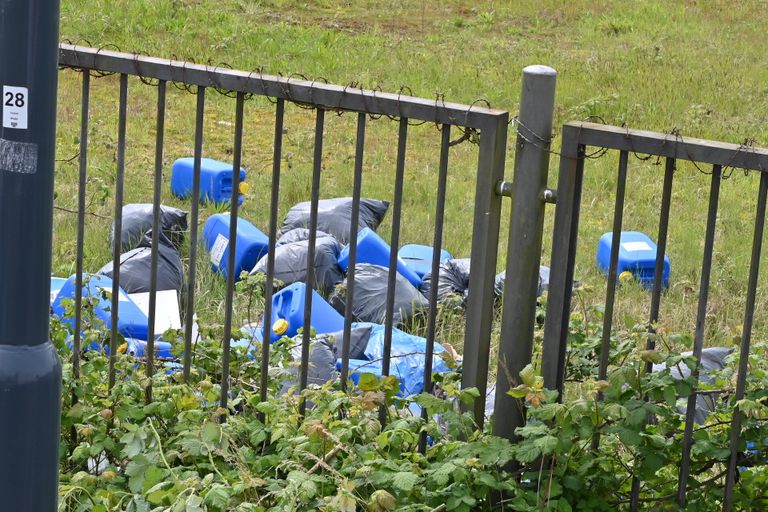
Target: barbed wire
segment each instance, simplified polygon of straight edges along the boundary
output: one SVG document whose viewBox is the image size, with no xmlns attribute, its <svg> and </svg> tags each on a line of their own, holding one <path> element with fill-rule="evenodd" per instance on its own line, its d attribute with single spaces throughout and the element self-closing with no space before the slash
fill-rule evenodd
<svg viewBox="0 0 768 512">
<path fill-rule="evenodd" d="M 271 87 L 266 83 L 264 66 L 259 66 L 248 73 L 248 80 L 258 78 L 263 94 L 245 93 L 245 100 L 250 100 L 257 96 L 265 98 L 274 105 L 280 96 L 300 108 L 307 110 L 322 108 L 340 116 L 355 111 L 344 107 L 344 97 L 351 88 L 366 93 L 362 82 L 352 81 L 343 86 L 337 105 L 324 105 L 314 101 L 315 84 L 329 85 L 328 80 L 324 77 L 310 78 L 301 73 L 276 74 L 284 80 L 270 81 Z M 187 67 L 199 65 L 194 58 L 183 59 L 173 53 L 170 59 L 170 84 L 179 90 L 192 94 L 197 94 L 200 87 L 211 89 L 224 96 L 232 98 L 237 96 L 237 91 L 223 87 L 218 78 L 220 69 L 234 69 L 226 62 L 215 63 L 209 59 L 204 65 L 208 83 L 204 85 L 191 83 L 187 75 Z M 421 126 L 431 121 L 439 132 L 444 124 L 448 124 L 459 129 L 461 134 L 449 143 L 452 147 L 467 141 L 475 145 L 479 144 L 479 131 L 467 126 L 473 107 L 483 105 L 490 110 L 491 106 L 487 99 L 479 98 L 469 104 L 463 120 L 455 118 L 447 107 L 444 93 L 436 91 L 434 98 L 434 117 L 432 121 L 408 119 L 409 126 Z M 377 95 L 383 93 L 382 85 L 378 84 L 368 90 L 370 94 L 361 94 L 366 115 L 373 121 L 386 117 L 391 120 L 398 120 L 406 117 L 401 106 L 401 97 L 413 97 L 413 90 L 406 85 L 400 85 L 396 99 L 398 115 L 377 112 L 375 106 L 378 100 Z M 77 50 L 79 45 L 94 50 L 97 56 L 104 51 L 122 52 L 116 44 L 109 44 L 96 47 L 86 39 L 75 42 L 65 38 L 63 42 L 74 47 L 76 64 L 59 65 L 60 68 L 88 74 L 96 79 L 112 76 L 121 73 L 96 69 L 79 62 L 80 54 Z M 143 68 L 142 57 L 150 57 L 146 52 L 132 52 L 134 68 L 130 74 L 134 75 L 145 85 L 157 87 L 162 80 L 149 76 Z M 292 83 L 295 79 L 309 82 L 309 100 L 295 97 L 292 90 Z M 277 96 L 269 94 L 270 88 L 273 92 L 275 85 L 280 92 Z M 442 123 L 440 119 L 446 117 L 447 112 L 448 123 Z"/>
<path fill-rule="evenodd" d="M 336 105 L 324 105 L 315 101 L 314 94 L 317 84 L 329 85 L 325 77 L 310 78 L 301 73 L 277 74 L 282 80 L 270 81 L 271 87 L 266 83 L 264 66 L 259 66 L 248 73 L 248 80 L 258 77 L 262 93 L 245 93 L 245 100 L 250 100 L 257 96 L 275 104 L 280 96 L 303 110 L 311 110 L 321 108 L 341 116 L 356 111 L 344 106 L 344 99 L 350 89 L 360 91 L 365 114 L 373 121 L 386 117 L 391 120 L 407 118 L 401 106 L 402 96 L 413 97 L 413 91 L 406 85 L 401 85 L 397 93 L 396 100 L 398 115 L 376 112 L 377 94 L 384 93 L 380 84 L 366 91 L 361 82 L 352 81 L 344 85 Z M 446 105 L 445 93 L 434 91 L 433 120 L 408 120 L 409 126 L 421 126 L 431 121 L 438 132 L 447 124 L 460 130 L 460 135 L 449 143 L 452 147 L 467 141 L 475 145 L 479 144 L 479 131 L 468 126 L 472 109 L 478 105 L 491 110 L 491 103 L 486 98 L 478 98 L 468 105 L 463 119 L 457 119 Z M 214 64 L 210 59 L 203 64 L 208 82 L 205 86 L 192 83 L 187 78 L 187 66 L 197 64 L 193 58 L 181 59 L 174 53 L 170 60 L 170 83 L 178 89 L 196 95 L 200 87 L 210 88 L 219 94 L 231 98 L 236 97 L 237 91 L 223 87 L 219 80 L 219 69 L 233 70 L 232 66 L 224 62 Z M 562 152 L 552 148 L 556 133 L 542 135 L 537 133 L 521 121 L 518 115 L 510 116 L 509 124 L 515 126 L 519 144 L 527 144 L 559 157 L 563 157 Z M 731 155 L 727 163 L 721 167 L 722 180 L 730 179 L 737 168 L 734 164 L 743 152 L 756 152 L 757 140 L 753 137 L 747 137 Z M 666 133 L 662 146 L 668 142 L 673 142 L 685 151 L 686 159 L 702 174 L 711 175 L 713 171 L 702 168 L 690 153 L 679 128 L 675 127 Z M 78 61 L 80 54 L 75 51 L 75 64 L 61 65 L 59 69 L 69 69 L 98 78 L 113 76 L 116 72 L 87 68 Z M 134 73 L 144 85 L 157 86 L 161 81 L 142 72 L 142 57 L 150 56 L 143 52 L 133 52 Z M 656 158 L 652 165 L 660 165 L 663 157 L 657 154 L 643 154 L 634 149 L 630 128 L 623 122 L 621 127 L 626 129 L 630 152 L 636 159 L 646 162 Z M 292 83 L 295 79 L 309 82 L 309 100 L 295 97 L 292 90 Z M 582 157 L 588 159 L 600 159 L 609 152 L 610 148 L 600 147 Z M 117 45 L 107 44 L 95 49 L 97 57 L 103 51 L 122 51 Z M 582 121 L 608 124 L 603 118 L 597 115 L 590 115 Z M 82 39 L 89 50 L 95 48 L 89 40 Z M 73 46 L 77 50 L 78 44 L 65 38 L 64 42 Z M 279 89 L 279 95 L 269 94 L 275 86 Z M 440 111 L 448 119 L 448 123 L 441 122 Z M 750 169 L 743 169 L 745 175 L 749 175 Z"/>
</svg>

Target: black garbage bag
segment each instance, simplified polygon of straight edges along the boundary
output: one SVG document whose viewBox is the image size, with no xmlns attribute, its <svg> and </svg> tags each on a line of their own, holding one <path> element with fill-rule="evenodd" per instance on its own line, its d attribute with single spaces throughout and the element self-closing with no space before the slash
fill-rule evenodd
<svg viewBox="0 0 768 512">
<path fill-rule="evenodd" d="M 450 259 L 440 263 L 437 286 L 438 286 L 437 296 L 439 302 L 455 302 L 463 306 L 466 302 L 469 290 L 470 268 L 470 259 Z M 421 287 L 421 293 L 428 299 L 430 295 L 433 282 L 432 273 L 430 272 L 424 276 Z"/>
<path fill-rule="evenodd" d="M 153 219 L 153 204 L 128 204 L 122 207 L 121 252 L 128 251 L 139 247 L 146 234 L 152 229 Z M 160 218 L 159 217 L 161 230 L 177 251 L 183 242 L 188 225 L 186 212 L 176 208 L 161 205 Z M 109 233 L 110 246 L 114 247 L 114 223 Z"/>
<path fill-rule="evenodd" d="M 539 276 L 537 293 L 537 297 L 540 297 L 544 292 L 548 290 L 549 282 L 550 268 L 542 265 L 539 269 Z M 502 297 L 504 292 L 504 287 L 506 275 L 506 271 L 503 271 L 496 275 L 494 286 L 495 295 L 498 298 Z"/>
<path fill-rule="evenodd" d="M 337 262 L 341 248 L 339 242 L 330 235 L 325 235 L 316 239 L 314 261 L 314 288 L 324 296 L 328 296 L 333 290 L 335 286 L 343 280 L 344 276 Z M 275 250 L 275 261 L 274 278 L 287 285 L 297 282 L 305 282 L 309 252 L 309 240 L 299 240 L 278 245 Z M 267 274 L 268 255 L 264 255 L 258 262 L 250 274 L 262 273 Z M 292 230 L 289 235 L 298 230 Z"/>
<path fill-rule="evenodd" d="M 121 255 L 120 262 L 120 285 L 128 294 L 150 292 L 151 259 L 152 234 L 150 230 L 144 237 L 138 248 L 129 251 Z M 175 290 L 180 293 L 184 285 L 184 279 L 183 266 L 179 254 L 174 246 L 163 233 L 159 235 L 158 253 L 157 290 Z M 113 276 L 113 262 L 109 262 L 97 272 L 110 278 Z"/>
<path fill-rule="evenodd" d="M 372 332 L 373 324 L 364 322 L 353 323 L 350 333 L 350 348 L 349 359 L 366 359 L 365 352 Z M 332 333 L 324 334 L 320 336 L 333 341 L 337 348 L 338 358 L 342 358 L 343 346 L 343 331 L 340 331 Z"/>
<path fill-rule="evenodd" d="M 358 263 L 355 268 L 355 294 L 352 309 L 354 318 L 361 322 L 384 323 L 386 316 L 386 304 L 389 270 L 382 266 L 362 263 Z M 428 307 L 428 301 L 403 275 L 397 274 L 395 289 L 395 301 L 393 318 L 394 324 L 404 324 L 414 316 Z M 328 302 L 343 315 L 346 306 L 347 286 L 347 277 L 343 282 L 335 288 L 334 292 Z"/>
<path fill-rule="evenodd" d="M 306 228 L 296 228 L 286 232 L 279 237 L 276 242 L 276 247 L 292 243 L 305 241 L 309 240 L 310 230 Z M 328 233 L 318 230 L 316 236 L 317 240 L 323 237 L 332 237 Z"/>
<path fill-rule="evenodd" d="M 715 377 L 709 372 L 716 372 L 721 370 L 726 366 L 726 357 L 733 352 L 733 348 L 721 347 L 710 347 L 702 350 L 701 360 L 701 364 L 699 372 L 699 382 L 711 384 L 715 381 Z M 716 409 L 716 401 L 721 397 L 716 394 L 710 394 L 704 395 L 698 394 L 696 400 L 694 419 L 697 424 L 703 424 L 709 414 Z M 690 368 L 684 363 L 679 364 L 670 368 L 670 375 L 675 379 L 681 380 L 690 376 L 691 372 Z M 653 372 L 661 371 L 667 367 L 663 364 L 654 364 L 652 368 Z M 681 413 L 685 413 L 686 404 L 682 404 L 677 407 Z M 692 356 L 692 351 L 681 353 L 685 356 Z"/>
<path fill-rule="evenodd" d="M 352 202 L 352 197 L 320 200 L 318 206 L 318 229 L 332 235 L 342 244 L 347 244 L 350 230 Z M 375 231 L 383 219 L 389 207 L 389 202 L 380 200 L 368 199 L 361 199 L 359 217 L 358 230 L 368 227 Z M 310 221 L 310 202 L 303 202 L 294 206 L 287 214 L 279 234 L 281 236 L 291 230 L 298 228 L 308 228 Z"/>
</svg>

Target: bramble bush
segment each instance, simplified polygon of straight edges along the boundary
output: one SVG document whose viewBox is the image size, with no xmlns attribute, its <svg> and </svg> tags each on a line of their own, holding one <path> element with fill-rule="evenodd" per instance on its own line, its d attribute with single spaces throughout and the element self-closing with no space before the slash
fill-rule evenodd
<svg viewBox="0 0 768 512">
<path fill-rule="evenodd" d="M 642 507 L 646 510 L 674 510 L 683 421 L 679 406 L 694 386 L 690 379 L 675 380 L 668 370 L 645 374 L 645 362 L 692 366 L 693 361 L 672 350 L 691 344 L 688 337 L 655 334 L 658 350 L 646 351 L 647 328 L 639 325 L 613 340 L 609 378 L 596 380 L 599 355 L 600 310 L 592 309 L 573 317 L 566 398 L 560 404 L 531 365 L 520 374 L 520 385 L 510 392 L 528 406 L 528 420 L 514 444 L 475 427 L 472 417 L 457 406 L 479 397 L 476 389 L 460 389 L 458 374 L 437 375 L 436 392 L 401 399 L 397 379 L 363 376 L 359 384 L 346 394 L 334 382 L 297 393 L 289 387 L 296 372 L 287 338 L 272 345 L 268 400 L 259 401 L 260 365 L 241 348 L 232 348 L 230 409 L 219 408 L 221 336 L 205 335 L 197 342 L 190 383 L 184 383 L 180 372 L 158 370 L 150 381 L 142 363 L 127 355 L 116 356 L 116 385 L 108 391 L 108 356 L 96 349 L 82 354 L 79 380 L 74 380 L 66 328 L 54 319 L 51 337 L 63 356 L 64 370 L 59 510 L 64 511 L 356 511 L 440 511 L 501 510 L 606 511 L 627 508 L 633 476 L 640 478 Z M 688 511 L 720 510 L 733 402 L 727 397 L 735 377 L 733 367 L 738 357 L 735 353 L 708 392 L 720 391 L 706 424 L 696 426 Z M 753 346 L 747 397 L 738 404 L 745 415 L 736 503 L 737 510 L 765 510 L 768 475 L 760 464 L 766 437 L 766 343 Z M 87 313 L 93 304 L 86 301 L 84 340 L 105 343 L 104 329 Z M 417 450 L 421 434 L 428 439 L 425 455 Z M 389 416 L 384 426 L 378 421 L 381 405 Z M 309 402 L 305 417 L 298 415 L 301 400 Z M 417 410 L 425 406 L 431 415 L 424 421 Z M 754 442 L 756 453 L 748 454 L 745 442 Z M 153 401 L 146 404 L 146 390 L 151 384 Z"/>
</svg>

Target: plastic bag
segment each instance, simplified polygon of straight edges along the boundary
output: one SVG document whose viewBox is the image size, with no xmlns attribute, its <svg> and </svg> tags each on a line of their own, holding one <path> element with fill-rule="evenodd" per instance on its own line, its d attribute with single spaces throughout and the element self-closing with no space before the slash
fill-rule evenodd
<svg viewBox="0 0 768 512">
<path fill-rule="evenodd" d="M 386 304 L 389 270 L 385 267 L 362 263 L 358 263 L 355 268 L 355 294 L 352 309 L 355 320 L 362 322 L 384 323 L 386 316 Z M 428 302 L 420 292 L 404 277 L 398 273 L 396 278 L 394 311 L 393 320 L 396 325 L 405 323 L 417 314 L 427 308 Z M 346 307 L 347 283 L 346 277 L 330 297 L 329 303 L 343 315 Z"/>
<path fill-rule="evenodd" d="M 276 242 L 276 247 L 297 242 L 307 241 L 309 240 L 310 230 L 305 228 L 296 228 L 286 232 L 279 237 Z M 316 236 L 317 240 L 323 237 L 332 237 L 328 233 L 318 230 Z"/>
<path fill-rule="evenodd" d="M 406 333 L 393 327 L 390 366 L 390 374 L 397 377 L 400 381 L 402 393 L 406 396 L 421 393 L 423 389 L 424 372 L 426 363 L 425 359 L 427 339 Z M 382 359 L 384 354 L 384 342 L 386 327 L 382 325 L 375 325 L 372 329 L 370 338 L 365 351 L 365 359 L 372 361 L 378 361 Z M 449 368 L 440 356 L 444 349 L 440 343 L 434 342 L 434 354 L 432 366 L 432 373 L 438 373 L 450 372 Z"/>
<path fill-rule="evenodd" d="M 318 229 L 333 236 L 342 244 L 347 244 L 350 232 L 352 201 L 351 197 L 320 200 L 318 206 Z M 360 205 L 358 231 L 363 228 L 368 227 L 373 230 L 377 228 L 383 219 L 389 207 L 389 202 L 378 200 L 360 198 Z M 303 202 L 294 206 L 288 213 L 281 228 L 279 237 L 296 228 L 309 228 L 311 202 Z"/>
<path fill-rule="evenodd" d="M 139 247 L 122 254 L 120 258 L 120 285 L 128 294 L 150 292 L 151 261 L 151 249 L 152 235 L 150 231 L 144 238 Z M 178 252 L 164 234 L 160 234 L 158 248 L 157 291 L 174 290 L 180 293 L 184 285 L 184 279 L 183 266 Z M 109 262 L 96 273 L 112 278 L 113 274 L 113 262 Z"/>
<path fill-rule="evenodd" d="M 125 252 L 139 247 L 145 236 L 153 227 L 153 204 L 128 204 L 122 207 L 121 252 Z M 186 212 L 176 208 L 161 205 L 159 218 L 161 230 L 177 250 L 181 247 L 188 225 Z M 114 223 L 109 235 L 110 247 L 114 247 Z"/>
<path fill-rule="evenodd" d="M 717 347 L 711 347 L 702 350 L 700 371 L 699 376 L 699 381 L 707 384 L 711 384 L 716 380 L 709 372 L 716 372 L 721 370 L 726 366 L 726 357 L 733 352 L 733 348 Z M 697 424 L 703 424 L 710 412 L 714 411 L 716 406 L 715 402 L 720 396 L 710 394 L 704 395 L 698 394 L 696 400 L 694 419 Z M 673 367 L 669 368 L 670 374 L 674 379 L 679 380 L 685 379 L 691 375 L 691 370 L 685 363 L 681 363 Z M 652 368 L 652 372 L 659 372 L 667 367 L 663 364 L 654 364 Z M 687 404 L 683 404 L 677 407 L 679 411 L 684 414 L 686 409 Z M 680 354 L 684 356 L 692 356 L 691 351 Z"/>
<path fill-rule="evenodd" d="M 449 259 L 440 264 L 438 280 L 437 284 L 438 288 L 437 297 L 440 302 L 447 301 L 456 302 L 463 306 L 466 302 L 469 290 L 470 268 L 470 259 Z M 424 296 L 429 299 L 433 282 L 432 273 L 430 272 L 424 276 L 421 287 L 421 291 Z"/>
<path fill-rule="evenodd" d="M 343 280 L 344 276 L 337 263 L 341 245 L 330 235 L 319 236 L 320 232 L 315 244 L 314 267 L 314 288 L 324 296 L 328 296 L 333 290 L 335 286 Z M 297 240 L 278 244 L 275 250 L 275 261 L 274 278 L 285 284 L 305 281 L 307 273 L 307 264 L 309 252 L 309 240 Z M 268 255 L 264 255 L 257 263 L 250 274 L 262 273 L 267 274 Z M 292 230 L 286 235 L 293 235 L 296 230 Z"/>
<path fill-rule="evenodd" d="M 550 268 L 542 265 L 539 269 L 539 276 L 537 293 L 537 297 L 540 297 L 544 292 L 548 290 L 550 272 Z M 497 274 L 494 285 L 494 289 L 496 297 L 499 298 L 503 296 L 506 275 L 506 271 L 502 271 L 501 273 Z"/>
</svg>

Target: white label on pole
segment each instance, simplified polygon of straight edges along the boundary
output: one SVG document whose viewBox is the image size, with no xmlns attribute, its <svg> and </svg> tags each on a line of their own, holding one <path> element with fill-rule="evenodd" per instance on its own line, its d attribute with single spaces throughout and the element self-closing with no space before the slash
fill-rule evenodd
<svg viewBox="0 0 768 512">
<path fill-rule="evenodd" d="M 640 251 L 650 251 L 654 249 L 646 242 L 642 241 L 640 242 L 630 242 L 622 243 L 622 248 L 627 251 L 631 252 Z"/>
<path fill-rule="evenodd" d="M 4 86 L 2 93 L 3 127 L 6 128 L 27 130 L 28 126 L 28 88 L 24 87 Z"/>
<path fill-rule="evenodd" d="M 228 238 L 221 234 L 218 234 L 216 239 L 213 245 L 210 253 L 211 261 L 214 265 L 219 266 L 223 257 L 225 251 L 228 247 L 229 242 Z"/>
</svg>

